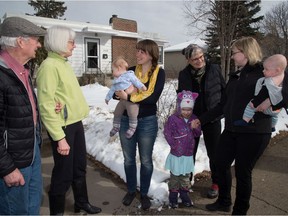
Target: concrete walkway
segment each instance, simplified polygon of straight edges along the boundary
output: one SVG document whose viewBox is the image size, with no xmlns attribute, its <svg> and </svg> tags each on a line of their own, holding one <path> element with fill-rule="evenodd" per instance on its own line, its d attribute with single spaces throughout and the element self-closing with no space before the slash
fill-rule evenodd
<svg viewBox="0 0 288 216">
<path fill-rule="evenodd" d="M 166 207 L 152 206 L 150 210 L 146 211 L 141 211 L 140 206 L 139 197 L 137 197 L 129 207 L 122 205 L 121 201 L 126 192 L 126 187 L 124 183 L 106 170 L 97 166 L 88 159 L 87 176 L 87 181 L 90 203 L 102 208 L 100 215 L 128 215 L 133 214 L 158 215 L 178 215 L 182 214 L 207 215 L 223 214 L 223 212 L 209 212 L 205 210 L 205 205 L 215 201 L 207 198 L 206 197 L 206 192 L 211 183 L 210 180 L 205 180 L 196 181 L 193 187 L 194 192 L 189 194 L 194 202 L 194 207 L 190 208 L 181 207 L 177 209 L 173 210 Z M 266 150 L 264 154 L 258 162 L 254 170 L 253 177 L 253 188 L 251 200 L 251 206 L 248 212 L 249 215 L 288 215 L 288 188 L 287 184 L 288 180 L 288 137 L 281 140 L 276 144 L 271 144 Z M 51 173 L 53 165 L 53 161 L 49 144 L 44 144 L 42 150 L 42 157 L 44 185 L 43 202 L 41 209 L 41 214 L 45 215 L 49 214 L 49 206 L 47 192 L 49 188 Z M 73 194 L 71 189 L 67 194 L 65 214 L 74 214 L 73 207 Z M 233 181 L 232 194 L 234 200 L 236 182 L 234 177 Z"/>
</svg>

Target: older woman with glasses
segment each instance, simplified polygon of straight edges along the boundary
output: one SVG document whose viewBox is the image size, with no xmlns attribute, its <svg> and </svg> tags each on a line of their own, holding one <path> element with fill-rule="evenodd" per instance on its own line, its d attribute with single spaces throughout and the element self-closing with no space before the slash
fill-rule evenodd
<svg viewBox="0 0 288 216">
<path fill-rule="evenodd" d="M 225 82 L 220 69 L 219 65 L 209 63 L 205 57 L 203 49 L 197 45 L 191 44 L 182 50 L 182 53 L 187 60 L 187 66 L 179 73 L 178 82 L 178 88 L 177 93 L 187 90 L 200 94 L 195 102 L 195 104 L 193 112 L 200 120 L 207 152 L 209 159 L 210 167 L 211 171 L 212 185 L 209 189 L 207 195 L 208 198 L 216 198 L 218 195 L 218 178 L 214 161 L 215 151 L 221 132 L 221 116 L 208 120 L 206 113 L 217 105 L 220 101 L 225 86 Z M 196 138 L 194 157 L 194 163 L 199 142 L 199 138 Z M 192 174 L 191 179 L 192 181 Z"/>
<path fill-rule="evenodd" d="M 44 45 L 48 52 L 48 56 L 40 65 L 37 75 L 37 84 L 40 112 L 42 116 L 42 120 L 48 132 L 52 147 L 54 162 L 49 193 L 49 206 L 51 215 L 64 214 L 65 206 L 65 195 L 71 185 L 75 199 L 74 208 L 75 213 L 79 213 L 82 210 L 89 214 L 96 214 L 101 212 L 101 208 L 94 206 L 89 203 L 86 183 L 86 145 L 82 120 L 89 115 L 89 107 L 80 88 L 78 81 L 72 68 L 67 58 L 71 56 L 75 46 L 75 32 L 70 28 L 63 26 L 53 26 L 48 29 L 44 39 Z M 60 103 L 63 107 L 60 113 L 55 112 L 55 103 Z"/>
</svg>

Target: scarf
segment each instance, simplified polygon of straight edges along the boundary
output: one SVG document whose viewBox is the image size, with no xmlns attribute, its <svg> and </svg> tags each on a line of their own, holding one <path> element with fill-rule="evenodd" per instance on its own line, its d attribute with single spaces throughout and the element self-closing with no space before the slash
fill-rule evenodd
<svg viewBox="0 0 288 216">
<path fill-rule="evenodd" d="M 201 80 L 203 76 L 205 73 L 205 67 L 200 68 L 202 69 L 196 70 L 195 71 L 192 67 L 191 71 L 195 79 L 196 79 L 199 84 L 201 83 Z"/>
<path fill-rule="evenodd" d="M 130 98 L 130 101 L 135 103 L 143 100 L 150 96 L 154 91 L 154 89 L 156 84 L 157 78 L 159 71 L 159 65 L 157 65 L 150 78 L 148 76 L 149 73 L 145 73 L 144 77 L 143 75 L 142 77 L 142 65 L 137 65 L 135 70 L 135 74 L 136 76 L 141 82 L 145 84 L 145 83 L 149 82 L 149 85 L 147 91 L 137 91 L 137 92 L 132 94 Z"/>
</svg>

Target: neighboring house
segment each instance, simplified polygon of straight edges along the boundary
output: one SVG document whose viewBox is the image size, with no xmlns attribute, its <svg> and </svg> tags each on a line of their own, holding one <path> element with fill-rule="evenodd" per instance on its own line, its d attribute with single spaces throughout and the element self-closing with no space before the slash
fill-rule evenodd
<svg viewBox="0 0 288 216">
<path fill-rule="evenodd" d="M 73 29 L 76 33 L 75 43 L 76 47 L 73 52 L 73 55 L 69 59 L 77 77 L 81 77 L 85 74 L 98 73 L 111 74 L 111 63 L 116 56 L 121 55 L 125 57 L 130 65 L 136 65 L 136 56 L 135 58 L 136 50 L 136 43 L 140 40 L 149 38 L 155 41 L 159 46 L 160 51 L 162 50 L 160 63 L 164 68 L 164 58 L 163 51 L 164 43 L 168 42 L 157 34 L 152 34 L 142 33 L 137 31 L 137 23 L 136 21 L 119 18 L 113 14 L 109 21 L 109 25 L 104 25 L 82 22 L 56 19 L 40 17 L 28 15 L 23 15 L 7 13 L 3 16 L 3 20 L 8 17 L 15 16 L 21 17 L 26 19 L 41 27 L 48 28 L 54 25 L 64 25 Z"/>
<path fill-rule="evenodd" d="M 164 53 L 165 59 L 164 58 L 165 71 L 167 75 L 167 77 L 172 78 L 176 78 L 178 77 L 178 73 L 187 65 L 187 61 L 182 53 L 182 50 L 188 46 L 190 44 L 196 44 L 201 47 L 205 50 L 207 46 L 203 40 L 199 39 L 195 39 L 187 42 L 182 43 L 168 47 L 164 49 Z"/>
</svg>

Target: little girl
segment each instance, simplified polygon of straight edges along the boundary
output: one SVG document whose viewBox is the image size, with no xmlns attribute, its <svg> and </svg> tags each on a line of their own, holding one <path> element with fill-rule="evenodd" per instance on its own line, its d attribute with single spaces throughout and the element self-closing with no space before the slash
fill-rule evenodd
<svg viewBox="0 0 288 216">
<path fill-rule="evenodd" d="M 197 123 L 197 117 L 193 113 L 194 102 L 198 95 L 198 93 L 192 93 L 191 91 L 187 91 L 183 90 L 182 92 L 178 93 L 177 98 L 176 112 L 170 116 L 165 124 L 164 129 L 164 136 L 171 148 L 170 152 L 166 160 L 165 167 L 168 170 L 170 170 L 170 180 L 168 184 L 169 190 L 169 204 L 171 208 L 178 208 L 178 193 L 180 193 L 180 197 L 184 206 L 189 207 L 194 205 L 189 196 L 190 181 L 189 177 L 191 172 L 194 173 L 194 164 L 193 155 L 195 144 L 195 137 L 199 137 L 201 134 L 201 129 L 200 124 Z"/>
</svg>

